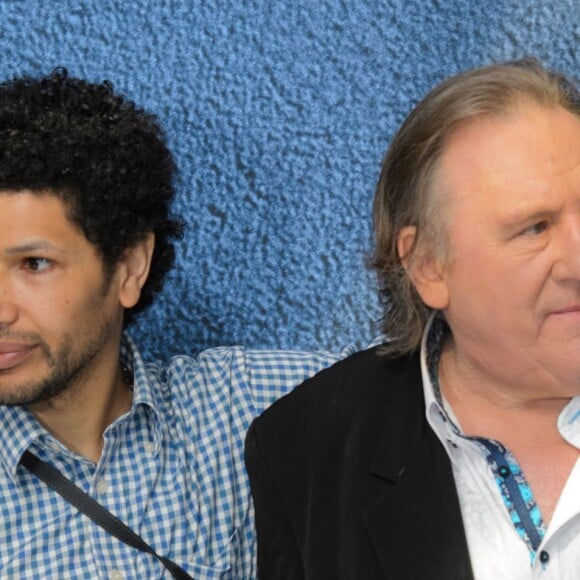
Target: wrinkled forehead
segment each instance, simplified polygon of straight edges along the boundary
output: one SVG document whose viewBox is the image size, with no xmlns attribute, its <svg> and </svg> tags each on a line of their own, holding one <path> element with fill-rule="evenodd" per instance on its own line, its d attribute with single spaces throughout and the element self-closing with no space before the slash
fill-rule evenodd
<svg viewBox="0 0 580 580">
<path fill-rule="evenodd" d="M 577 187 L 580 176 L 580 118 L 561 107 L 543 107 L 533 104 L 525 104 L 509 114 L 479 118 L 459 126 L 447 140 L 438 161 L 433 180 L 433 195 L 438 196 L 444 214 L 475 197 L 481 197 L 488 203 L 508 206 L 525 202 L 529 196 L 542 197 L 554 196 L 558 187 Z"/>
</svg>

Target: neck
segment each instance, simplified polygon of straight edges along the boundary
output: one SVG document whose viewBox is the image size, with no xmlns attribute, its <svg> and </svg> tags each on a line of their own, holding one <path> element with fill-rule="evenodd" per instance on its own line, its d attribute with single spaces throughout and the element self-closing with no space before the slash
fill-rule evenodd
<svg viewBox="0 0 580 580">
<path fill-rule="evenodd" d="M 123 375 L 118 360 L 118 349 L 108 357 L 106 352 L 101 354 L 86 371 L 76 378 L 74 385 L 59 396 L 33 404 L 29 408 L 40 423 L 69 449 L 97 463 L 102 453 L 104 431 L 114 420 L 130 409 L 132 398 L 132 391 L 123 379 Z"/>
<path fill-rule="evenodd" d="M 451 338 L 443 348 L 439 368 L 439 378 L 443 395 L 452 408 L 466 434 L 488 437 L 502 441 L 517 431 L 519 425 L 528 438 L 532 435 L 529 429 L 532 420 L 535 427 L 533 432 L 545 436 L 549 433 L 557 434 L 557 418 L 571 398 L 564 396 L 560 396 L 549 391 L 545 392 L 539 387 L 533 391 L 526 390 L 518 381 L 500 381 L 497 375 L 485 368 L 481 368 L 459 353 Z"/>
<path fill-rule="evenodd" d="M 442 352 L 439 369 L 440 384 L 443 395 L 452 408 L 465 435 L 484 437 L 501 442 L 517 459 L 533 492 L 543 518 L 546 523 L 550 521 L 570 473 L 578 458 L 578 449 L 564 439 L 558 428 L 558 416 L 570 399 L 566 397 L 543 395 L 539 388 L 537 396 L 526 396 L 514 390 L 519 386 L 512 383 L 502 384 L 492 380 L 484 372 L 477 372 L 477 367 L 459 364 L 463 362 L 451 348 Z"/>
</svg>

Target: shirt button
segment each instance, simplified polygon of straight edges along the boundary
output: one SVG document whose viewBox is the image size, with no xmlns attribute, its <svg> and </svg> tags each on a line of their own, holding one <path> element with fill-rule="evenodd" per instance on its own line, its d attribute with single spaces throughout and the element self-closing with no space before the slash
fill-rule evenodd
<svg viewBox="0 0 580 580">
<path fill-rule="evenodd" d="M 109 487 L 107 481 L 103 479 L 101 479 L 97 482 L 96 489 L 96 490 L 99 495 L 103 495 L 107 493 Z"/>
<path fill-rule="evenodd" d="M 504 478 L 506 478 L 510 476 L 511 474 L 511 469 L 507 466 L 503 465 L 498 470 L 500 475 Z"/>
<path fill-rule="evenodd" d="M 109 575 L 110 580 L 123 580 L 123 575 L 121 571 L 119 570 L 113 569 L 112 571 L 111 569 L 110 577 Z"/>
<path fill-rule="evenodd" d="M 541 563 L 545 564 L 549 561 L 550 557 L 548 552 L 543 550 L 543 551 L 540 552 L 539 557 Z"/>
<path fill-rule="evenodd" d="M 145 452 L 150 454 L 153 453 L 154 449 L 154 444 L 148 441 L 144 443 L 144 446 Z"/>
</svg>

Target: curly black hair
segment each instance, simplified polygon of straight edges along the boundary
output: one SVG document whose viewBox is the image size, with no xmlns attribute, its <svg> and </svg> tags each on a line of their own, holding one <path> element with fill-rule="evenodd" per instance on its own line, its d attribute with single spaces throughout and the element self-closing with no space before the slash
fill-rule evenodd
<svg viewBox="0 0 580 580">
<path fill-rule="evenodd" d="M 70 77 L 65 68 L 57 68 L 48 76 L 40 78 L 27 77 L 17 78 L 0 84 L 0 191 L 28 190 L 58 196 L 66 205 L 69 219 L 81 229 L 86 237 L 99 250 L 106 274 L 110 275 L 125 250 L 151 233 L 155 234 L 155 247 L 149 276 L 137 305 L 125 313 L 125 324 L 150 305 L 156 292 L 161 290 L 164 278 L 174 261 L 174 241 L 181 237 L 182 221 L 171 215 L 170 208 L 174 195 L 175 166 L 156 118 L 139 108 L 132 102 L 114 92 L 110 82 L 95 84 Z"/>
</svg>

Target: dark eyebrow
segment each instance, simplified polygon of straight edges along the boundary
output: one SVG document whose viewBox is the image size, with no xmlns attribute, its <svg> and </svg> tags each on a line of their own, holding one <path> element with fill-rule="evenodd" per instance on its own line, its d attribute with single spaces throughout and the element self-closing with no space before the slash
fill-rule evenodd
<svg viewBox="0 0 580 580">
<path fill-rule="evenodd" d="M 63 254 L 67 252 L 55 246 L 44 240 L 33 241 L 29 242 L 16 246 L 5 249 L 3 253 L 10 256 L 31 253 L 38 251 L 44 251 L 54 253 Z"/>
</svg>

